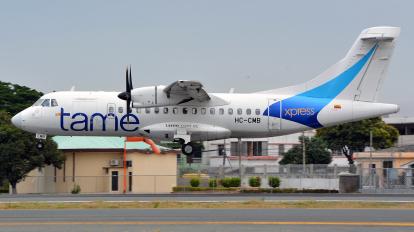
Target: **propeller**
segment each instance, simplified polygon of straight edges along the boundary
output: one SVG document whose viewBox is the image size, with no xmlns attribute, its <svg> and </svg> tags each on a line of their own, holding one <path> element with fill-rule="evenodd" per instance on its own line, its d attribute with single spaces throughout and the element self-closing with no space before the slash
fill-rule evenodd
<svg viewBox="0 0 414 232">
<path fill-rule="evenodd" d="M 132 112 L 131 106 L 131 102 L 132 98 L 131 95 L 131 91 L 133 88 L 132 82 L 131 67 L 127 67 L 126 70 L 126 91 L 122 92 L 119 95 L 118 93 L 118 98 L 119 98 L 126 101 L 126 106 L 127 114 L 131 114 L 130 113 Z M 129 115 L 127 116 L 127 120 L 129 124 Z"/>
</svg>

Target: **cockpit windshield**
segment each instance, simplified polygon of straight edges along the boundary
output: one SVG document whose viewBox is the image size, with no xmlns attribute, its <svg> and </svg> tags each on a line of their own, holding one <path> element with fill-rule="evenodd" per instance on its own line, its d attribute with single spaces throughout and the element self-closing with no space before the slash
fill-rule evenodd
<svg viewBox="0 0 414 232">
<path fill-rule="evenodd" d="M 32 105 L 34 106 L 51 107 L 59 106 L 58 105 L 57 100 L 55 99 L 42 99 L 42 98 L 38 100 Z"/>
<path fill-rule="evenodd" d="M 41 99 L 39 99 L 32 105 L 35 106 L 40 106 L 41 104 L 45 99 L 39 98 Z"/>
</svg>

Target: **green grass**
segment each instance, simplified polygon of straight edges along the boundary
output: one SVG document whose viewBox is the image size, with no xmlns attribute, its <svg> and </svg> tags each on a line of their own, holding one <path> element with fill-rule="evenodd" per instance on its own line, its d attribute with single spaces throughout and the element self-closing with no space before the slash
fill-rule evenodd
<svg viewBox="0 0 414 232">
<path fill-rule="evenodd" d="M 257 201 L 235 202 L 179 202 L 171 201 L 149 202 L 111 202 L 96 201 L 92 202 L 61 203 L 41 202 L 29 202 L 7 203 L 0 203 L 0 210 L 21 209 L 116 209 L 135 208 L 139 209 L 168 208 L 180 209 L 207 208 L 213 209 L 236 208 L 288 208 L 311 208 L 330 209 L 334 208 L 363 209 L 367 208 L 390 209 L 414 209 L 414 203 L 396 202 L 398 203 L 386 202 L 367 202 L 345 201 L 297 201 L 291 202 L 287 201 L 273 202 Z"/>
</svg>

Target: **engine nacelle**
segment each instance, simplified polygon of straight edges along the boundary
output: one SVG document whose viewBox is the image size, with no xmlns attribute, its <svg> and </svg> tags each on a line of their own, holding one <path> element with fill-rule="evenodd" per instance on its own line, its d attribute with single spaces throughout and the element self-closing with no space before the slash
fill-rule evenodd
<svg viewBox="0 0 414 232">
<path fill-rule="evenodd" d="M 148 107 L 167 106 L 171 104 L 172 104 L 171 100 L 169 99 L 164 91 L 165 86 L 160 85 L 158 86 L 153 86 L 136 88 L 131 91 L 133 106 L 135 108 L 144 108 Z"/>
</svg>

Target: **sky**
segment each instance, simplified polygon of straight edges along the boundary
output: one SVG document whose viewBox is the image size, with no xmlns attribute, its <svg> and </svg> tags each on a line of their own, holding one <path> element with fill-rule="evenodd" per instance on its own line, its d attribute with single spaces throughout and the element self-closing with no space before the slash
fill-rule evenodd
<svg viewBox="0 0 414 232">
<path fill-rule="evenodd" d="M 342 58 L 363 29 L 374 26 L 400 26 L 402 31 L 380 95 L 380 102 L 399 104 L 402 108 L 398 116 L 414 116 L 413 98 L 414 94 L 413 58 L 414 24 L 414 1 L 351 0 L 343 1 L 315 0 L 311 1 L 219 0 L 199 0 L 103 1 L 76 0 L 66 1 L 53 0 L 47 1 L 0 1 L 0 80 L 27 86 L 44 92 L 68 90 L 73 86 L 78 90 L 122 91 L 125 87 L 124 72 L 126 65 L 131 65 L 134 87 L 154 85 L 167 85 L 176 80 L 185 79 L 201 81 L 209 92 L 228 92 L 230 88 L 235 88 L 235 92 L 251 92 L 276 88 L 300 83 L 311 79 Z"/>
</svg>

